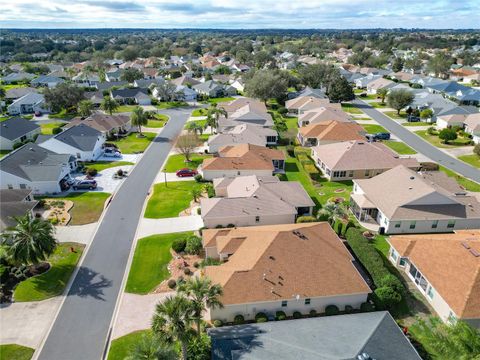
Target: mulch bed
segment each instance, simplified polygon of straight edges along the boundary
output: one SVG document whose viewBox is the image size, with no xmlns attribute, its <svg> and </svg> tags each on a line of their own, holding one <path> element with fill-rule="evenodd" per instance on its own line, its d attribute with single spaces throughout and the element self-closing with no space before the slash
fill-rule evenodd
<svg viewBox="0 0 480 360">
<path fill-rule="evenodd" d="M 25 274 L 26 278 L 19 279 L 12 274 L 4 275 L 5 279 L 1 279 L 0 298 L 0 303 L 10 303 L 14 300 L 12 298 L 15 287 L 21 282 L 31 277 L 39 275 L 49 270 L 51 266 L 48 262 L 43 262 L 37 265 L 33 265 L 29 266 L 27 271 Z"/>
</svg>

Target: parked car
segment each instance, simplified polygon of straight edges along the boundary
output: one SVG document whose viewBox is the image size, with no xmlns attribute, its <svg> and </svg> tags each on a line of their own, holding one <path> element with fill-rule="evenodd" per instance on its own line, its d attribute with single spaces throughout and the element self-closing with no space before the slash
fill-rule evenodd
<svg viewBox="0 0 480 360">
<path fill-rule="evenodd" d="M 74 190 L 83 189 L 87 189 L 92 190 L 97 188 L 97 182 L 94 180 L 81 180 L 74 183 L 73 187 Z"/>
<path fill-rule="evenodd" d="M 62 179 L 60 182 L 60 185 L 61 191 L 65 191 L 69 189 L 70 188 L 70 184 L 68 183 L 66 179 Z"/>
<path fill-rule="evenodd" d="M 390 133 L 382 132 L 374 134 L 374 138 L 377 140 L 389 140 L 390 138 Z"/>
<path fill-rule="evenodd" d="M 35 117 L 39 117 L 42 116 L 42 112 L 40 111 L 35 111 L 34 113 Z"/>
<path fill-rule="evenodd" d="M 114 149 L 118 150 L 118 146 L 116 144 L 112 143 L 104 143 L 103 146 L 104 149 Z"/>
<path fill-rule="evenodd" d="M 198 173 L 197 171 L 192 169 L 184 168 L 185 169 L 181 169 L 176 172 L 176 176 L 179 177 L 192 177 L 197 175 Z"/>
<path fill-rule="evenodd" d="M 109 157 L 120 157 L 122 156 L 121 152 L 117 150 L 114 148 L 105 148 L 104 152 L 104 156 Z"/>
</svg>

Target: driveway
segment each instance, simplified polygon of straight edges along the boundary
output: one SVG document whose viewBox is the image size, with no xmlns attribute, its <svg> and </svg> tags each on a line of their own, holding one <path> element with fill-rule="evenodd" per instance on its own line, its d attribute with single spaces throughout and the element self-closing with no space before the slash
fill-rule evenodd
<svg viewBox="0 0 480 360">
<path fill-rule="evenodd" d="M 98 222 L 83 225 L 63 226 L 55 226 L 56 231 L 55 235 L 56 239 L 60 242 L 75 242 L 85 244 L 89 244 L 91 240 L 98 225 Z"/>
<path fill-rule="evenodd" d="M 141 238 L 152 235 L 159 234 L 164 234 L 197 230 L 203 227 L 204 225 L 203 221 L 200 215 L 191 215 L 189 216 L 183 216 L 171 218 L 157 219 L 153 219 L 143 218 L 140 220 L 139 227 L 137 233 L 137 237 Z"/>
<path fill-rule="evenodd" d="M 105 211 L 103 219 L 81 264 L 55 321 L 43 346 L 37 350 L 38 359 L 47 360 L 97 360 L 102 358 L 111 332 L 112 317 L 121 291 L 125 272 L 139 220 L 141 218 L 146 196 L 154 180 L 172 147 L 172 142 L 179 134 L 191 112 L 191 108 L 179 108 L 161 111 L 172 118 L 157 136 L 123 184 Z"/>
<path fill-rule="evenodd" d="M 157 175 L 154 181 L 155 185 L 157 183 L 164 183 L 165 181 L 169 182 L 188 181 L 195 181 L 194 177 L 178 177 L 177 178 L 176 173 L 165 173 L 161 170 Z"/>
<path fill-rule="evenodd" d="M 452 170 L 465 177 L 480 183 L 480 170 L 477 169 L 451 156 L 427 142 L 392 119 L 373 108 L 365 102 L 357 99 L 352 102 L 357 105 L 369 116 L 409 146 L 431 159 L 435 162 Z"/>
<path fill-rule="evenodd" d="M 126 177 L 119 179 L 113 177 L 116 172 L 120 169 L 128 171 L 129 174 L 134 166 L 130 165 L 125 165 L 123 166 L 113 167 L 104 170 L 98 173 L 94 178 L 97 183 L 97 189 L 88 191 L 93 191 L 110 193 L 114 193 L 119 187 L 126 179 Z M 83 174 L 79 174 L 74 177 L 76 181 L 77 180 L 82 180 L 87 177 Z M 72 189 L 71 191 L 76 192 Z"/>
<path fill-rule="evenodd" d="M 141 159 L 142 155 L 143 154 L 122 154 L 121 158 L 115 158 L 103 156 L 96 160 L 99 161 L 110 161 L 108 162 L 117 161 L 122 161 L 131 162 L 135 164 L 136 163 Z"/>
<path fill-rule="evenodd" d="M 155 308 L 156 304 L 163 301 L 166 297 L 174 294 L 176 292 L 167 292 L 167 293 L 140 295 L 125 293 L 123 294 L 116 319 L 111 338 L 113 340 L 120 337 L 135 331 L 149 329 L 151 326 L 151 321 Z"/>
</svg>

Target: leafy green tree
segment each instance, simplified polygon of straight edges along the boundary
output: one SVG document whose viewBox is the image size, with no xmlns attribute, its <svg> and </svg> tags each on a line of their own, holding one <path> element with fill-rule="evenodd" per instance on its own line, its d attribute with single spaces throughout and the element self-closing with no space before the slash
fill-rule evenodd
<svg viewBox="0 0 480 360">
<path fill-rule="evenodd" d="M 474 147 L 473 152 L 475 154 L 480 157 L 480 144 L 476 144 Z"/>
<path fill-rule="evenodd" d="M 215 74 L 221 74 L 226 75 L 231 74 L 231 71 L 229 67 L 224 65 L 219 65 L 214 71 Z"/>
<path fill-rule="evenodd" d="M 439 52 L 433 56 L 427 63 L 427 67 L 429 71 L 434 73 L 437 77 L 441 75 L 443 76 L 447 76 L 449 70 L 454 61 L 451 57 L 442 52 Z"/>
<path fill-rule="evenodd" d="M 453 359 L 460 360 L 480 360 L 480 331 L 474 328 L 465 322 L 460 320 L 456 321 L 452 324 L 443 323 L 439 318 L 432 317 L 427 320 L 420 320 L 411 327 L 412 330 L 425 349 L 434 359 L 445 360 L 449 360 Z"/>
<path fill-rule="evenodd" d="M 4 88 L 2 87 L 0 87 L 0 99 L 2 99 L 6 96 L 6 92 Z"/>
<path fill-rule="evenodd" d="M 198 200 L 201 196 L 202 194 L 201 190 L 197 188 L 193 188 L 191 192 L 193 198 L 195 202 L 198 202 Z"/>
<path fill-rule="evenodd" d="M 77 111 L 81 117 L 85 118 L 91 115 L 92 113 L 93 107 L 93 103 L 89 100 L 83 100 L 79 102 L 78 106 Z"/>
<path fill-rule="evenodd" d="M 259 51 L 255 53 L 253 57 L 254 59 L 255 65 L 258 69 L 262 69 L 266 64 L 272 60 L 273 60 L 273 57 L 265 51 Z"/>
<path fill-rule="evenodd" d="M 197 134 L 202 135 L 205 128 L 202 124 L 196 121 L 192 121 L 187 123 L 186 128 L 188 131 Z"/>
<path fill-rule="evenodd" d="M 396 57 L 393 62 L 392 65 L 392 69 L 394 72 L 398 72 L 402 71 L 404 66 L 404 62 L 402 58 L 398 57 Z"/>
<path fill-rule="evenodd" d="M 119 105 L 116 100 L 115 100 L 108 96 L 105 96 L 101 104 L 101 108 L 105 111 L 112 115 L 115 110 L 119 107 Z"/>
<path fill-rule="evenodd" d="M 138 106 L 136 106 L 133 110 L 130 117 L 131 119 L 131 124 L 138 127 L 139 134 L 141 137 L 142 133 L 142 126 L 144 126 L 148 124 L 148 117 L 146 113 L 144 111 L 142 107 Z"/>
<path fill-rule="evenodd" d="M 129 83 L 133 83 L 135 80 L 144 78 L 143 77 L 143 73 L 138 69 L 134 68 L 128 68 L 123 72 L 121 76 L 121 80 L 126 81 Z"/>
<path fill-rule="evenodd" d="M 76 110 L 80 101 L 84 100 L 84 91 L 83 89 L 72 84 L 64 83 L 59 83 L 56 87 L 52 88 L 45 88 L 44 93 L 45 101 L 52 111 L 57 112 L 61 111 L 63 109 L 68 110 L 66 111 Z"/>
<path fill-rule="evenodd" d="M 190 162 L 190 156 L 193 151 L 198 144 L 199 140 L 197 135 L 193 133 L 183 135 L 179 136 L 177 141 L 176 146 L 180 153 L 184 155 L 185 159 L 185 162 Z"/>
<path fill-rule="evenodd" d="M 445 144 L 447 144 L 451 141 L 456 140 L 458 136 L 456 131 L 454 129 L 448 128 L 444 128 L 438 133 L 439 138 L 443 140 Z"/>
<path fill-rule="evenodd" d="M 128 47 L 124 49 L 122 53 L 122 56 L 125 61 L 131 61 L 135 60 L 138 56 L 138 52 L 135 48 L 129 47 Z"/>
<path fill-rule="evenodd" d="M 388 94 L 387 101 L 387 105 L 396 110 L 397 110 L 397 114 L 400 114 L 400 110 L 408 106 L 412 103 L 414 99 L 414 95 L 409 91 L 407 90 L 402 89 L 398 90 L 393 90 Z"/>
<path fill-rule="evenodd" d="M 221 116 L 228 117 L 228 113 L 222 107 L 218 107 L 216 103 L 212 103 L 208 109 L 207 112 L 207 125 L 211 127 L 211 132 L 213 135 L 213 129 L 217 129 L 218 127 L 218 121 Z"/>
<path fill-rule="evenodd" d="M 176 87 L 173 83 L 166 81 L 156 86 L 157 91 L 161 101 L 171 101 L 174 99 Z"/>
<path fill-rule="evenodd" d="M 334 102 L 349 101 L 354 99 L 355 97 L 352 85 L 342 76 L 337 74 L 331 77 L 330 76 L 327 89 L 327 93 L 330 101 Z"/>
<path fill-rule="evenodd" d="M 320 63 L 318 64 L 308 65 L 299 69 L 299 77 L 303 84 L 312 88 L 320 88 L 325 85 L 328 75 L 332 72 L 332 68 L 325 64 Z"/>
<path fill-rule="evenodd" d="M 388 89 L 384 88 L 381 88 L 377 90 L 377 96 L 380 97 L 382 105 L 383 104 L 384 104 L 385 99 L 388 93 Z"/>
<path fill-rule="evenodd" d="M 201 337 L 192 337 L 189 341 L 187 347 L 188 360 L 211 360 L 211 341 L 210 337 L 206 334 L 201 334 Z"/>
<path fill-rule="evenodd" d="M 406 69 L 410 69 L 414 71 L 415 72 L 421 69 L 422 67 L 422 63 L 421 59 L 417 56 L 415 56 L 405 60 L 404 66 Z"/>
<path fill-rule="evenodd" d="M 129 353 L 125 360 L 177 360 L 179 356 L 171 344 L 167 344 L 158 337 L 153 334 L 149 333 L 144 335 L 138 343 L 136 343 Z"/>
<path fill-rule="evenodd" d="M 260 70 L 255 72 L 253 76 L 245 82 L 245 91 L 248 96 L 260 99 L 266 103 L 271 98 L 279 100 L 283 99 L 288 89 L 288 84 L 286 79 L 275 72 L 271 70 Z"/>
<path fill-rule="evenodd" d="M 323 206 L 319 212 L 319 218 L 328 220 L 330 224 L 334 223 L 336 220 L 340 219 L 344 219 L 347 215 L 347 211 L 343 205 L 330 202 Z"/>
<path fill-rule="evenodd" d="M 433 111 L 430 109 L 425 109 L 420 112 L 420 118 L 424 120 L 429 119 L 433 116 Z"/>
<path fill-rule="evenodd" d="M 201 323 L 202 313 L 206 310 L 206 306 L 210 308 L 222 308 L 223 305 L 220 299 L 223 294 L 223 290 L 221 286 L 217 284 L 212 284 L 211 280 L 205 277 L 192 277 L 179 287 L 179 291 L 187 296 L 191 302 L 193 311 L 193 318 L 195 319 L 197 326 L 197 335 L 200 336 L 201 332 Z"/>
<path fill-rule="evenodd" d="M 2 245 L 6 245 L 9 258 L 15 264 L 21 265 L 36 264 L 44 260 L 53 253 L 57 245 L 57 242 L 54 237 L 54 227 L 50 222 L 33 216 L 28 212 L 26 215 L 14 218 L 17 223 L 15 227 L 1 235 Z"/>
<path fill-rule="evenodd" d="M 167 297 L 164 301 L 157 304 L 155 310 L 152 320 L 152 331 L 161 338 L 171 343 L 179 341 L 181 345 L 183 360 L 187 360 L 187 348 L 188 342 L 191 337 L 191 325 L 193 324 L 194 316 L 194 310 L 189 299 L 182 295 L 176 294 L 178 295 Z"/>
</svg>

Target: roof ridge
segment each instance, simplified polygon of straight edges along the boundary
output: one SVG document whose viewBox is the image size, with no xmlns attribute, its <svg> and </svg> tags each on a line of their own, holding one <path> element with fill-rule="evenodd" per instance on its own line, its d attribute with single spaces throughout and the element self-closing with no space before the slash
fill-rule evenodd
<svg viewBox="0 0 480 360">
<path fill-rule="evenodd" d="M 476 270 L 475 275 L 473 278 L 472 286 L 470 287 L 465 299 L 466 300 L 461 310 L 461 314 L 456 314 L 460 317 L 462 317 L 462 315 L 465 311 L 472 295 L 473 290 L 478 280 L 479 286 L 480 288 L 480 265 L 478 265 Z"/>
</svg>

